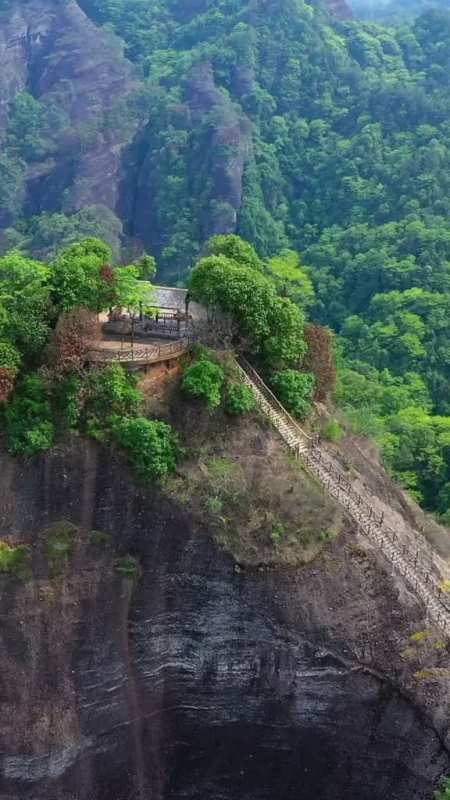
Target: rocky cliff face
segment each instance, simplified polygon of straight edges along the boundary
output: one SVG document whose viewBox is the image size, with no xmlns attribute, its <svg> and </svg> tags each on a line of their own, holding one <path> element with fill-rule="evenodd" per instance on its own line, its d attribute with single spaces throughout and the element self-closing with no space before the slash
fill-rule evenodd
<svg viewBox="0 0 450 800">
<path fill-rule="evenodd" d="M 198 228 L 200 242 L 213 233 L 234 231 L 241 203 L 243 172 L 251 150 L 251 124 L 243 115 L 239 116 L 231 102 L 215 85 L 212 68 L 207 62 L 198 66 L 187 81 L 184 102 L 167 109 L 169 135 L 161 143 L 161 130 L 151 108 L 142 103 L 139 112 L 133 103 L 142 88 L 133 67 L 123 56 L 119 40 L 90 20 L 75 0 L 31 0 L 25 3 L 13 0 L 7 10 L 0 14 L 0 140 L 6 141 L 12 103 L 21 92 L 26 92 L 48 108 L 53 105 L 66 115 L 66 123 L 55 137 L 55 151 L 47 157 L 33 159 L 26 163 L 24 194 L 20 213 L 28 217 L 45 212 L 73 213 L 87 206 L 105 207 L 117 214 L 129 234 L 157 255 L 161 254 L 177 227 L 177 220 L 168 221 L 166 205 L 174 202 L 166 174 L 160 175 L 160 168 L 177 150 L 186 167 L 186 192 L 200 198 L 203 212 L 191 223 Z M 0 228 L 12 224 L 15 220 L 5 204 L 0 202 Z M 179 178 L 175 164 L 168 169 L 175 184 Z M 174 129 L 181 136 L 169 136 Z"/>
<path fill-rule="evenodd" d="M 118 42 L 91 22 L 74 1 L 32 0 L 26 3 L 15 2 L 0 16 L 0 56 L 2 67 L 0 78 L 0 139 L 4 137 L 7 129 L 10 104 L 20 92 L 26 91 L 47 107 L 53 104 L 67 115 L 67 123 L 57 140 L 57 152 L 53 157 L 28 165 L 26 177 L 27 193 L 25 201 L 28 214 L 61 210 L 72 212 L 90 204 L 101 204 L 114 210 L 117 204 L 122 150 L 131 130 L 122 130 L 108 124 L 108 113 L 125 101 L 139 87 L 130 66 L 122 56 Z"/>
<path fill-rule="evenodd" d="M 241 569 L 178 504 L 159 490 L 147 491 L 137 488 L 120 462 L 90 443 L 77 442 L 30 465 L 1 456 L 1 534 L 33 545 L 32 580 L 26 583 L 0 577 L 1 608 L 0 721 L 0 796 L 6 800 L 134 800 L 171 798 L 244 800 L 317 800 L 427 800 L 438 775 L 449 769 L 443 688 L 420 686 L 401 654 L 411 632 L 425 628 L 422 609 L 402 584 L 397 584 L 369 546 L 348 530 L 309 566 L 288 570 Z M 69 555 L 57 568 L 49 558 L 48 527 L 64 517 L 82 528 Z M 114 566 L 119 553 L 132 553 L 141 560 L 142 577 L 133 583 L 120 576 Z M 94 528 L 112 535 L 112 546 L 86 532 Z M 260 440 L 255 446 L 255 458 L 266 457 Z"/>
</svg>

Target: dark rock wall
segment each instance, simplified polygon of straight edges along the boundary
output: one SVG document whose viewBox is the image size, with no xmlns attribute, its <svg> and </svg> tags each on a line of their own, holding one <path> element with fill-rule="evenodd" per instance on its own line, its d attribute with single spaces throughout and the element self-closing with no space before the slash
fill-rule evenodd
<svg viewBox="0 0 450 800">
<path fill-rule="evenodd" d="M 53 102 L 67 114 L 71 126 L 63 130 L 55 156 L 42 163 L 30 165 L 27 176 L 27 214 L 35 214 L 44 211 L 76 211 L 86 205 L 102 204 L 113 210 L 117 207 L 121 171 L 121 151 L 132 131 L 125 132 L 103 124 L 109 111 L 120 104 L 139 87 L 131 66 L 122 56 L 119 43 L 89 20 L 74 0 L 59 2 L 55 0 L 32 0 L 26 3 L 15 2 L 0 19 L 0 141 L 6 133 L 9 105 L 18 92 L 27 91 L 45 105 Z M 86 134 L 88 124 L 95 127 L 95 131 L 80 149 L 79 136 Z"/>
<path fill-rule="evenodd" d="M 401 686 L 398 652 L 409 632 L 425 627 L 421 608 L 404 588 L 393 583 L 373 554 L 354 555 L 346 534 L 318 561 L 298 571 L 240 572 L 229 557 L 216 549 L 205 531 L 195 530 L 184 512 L 157 491 L 145 493 L 133 484 L 122 465 L 91 444 L 77 443 L 33 463 L 14 462 L 3 456 L 0 461 L 2 500 L 0 519 L 1 534 L 34 544 L 33 581 L 24 585 L 0 578 L 0 754 L 2 800 L 163 800 L 167 798 L 233 800 L 428 800 L 437 777 L 450 767 L 440 731 L 434 730 L 435 711 Z M 114 571 L 114 551 L 94 547 L 82 538 L 65 574 L 49 579 L 40 530 L 62 518 L 113 534 L 118 551 L 139 554 L 144 572 L 134 589 Z"/>
</svg>

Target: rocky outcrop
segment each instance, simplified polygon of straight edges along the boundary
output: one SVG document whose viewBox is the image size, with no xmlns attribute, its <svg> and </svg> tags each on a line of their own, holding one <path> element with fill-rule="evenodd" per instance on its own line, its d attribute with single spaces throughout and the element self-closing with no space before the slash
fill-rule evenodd
<svg viewBox="0 0 450 800">
<path fill-rule="evenodd" d="M 134 133 L 127 124 L 109 124 L 108 113 L 121 106 L 138 87 L 131 66 L 123 57 L 119 42 L 88 19 L 75 1 L 33 0 L 25 3 L 13 1 L 0 18 L 0 139 L 4 136 L 7 126 L 9 105 L 18 93 L 26 90 L 47 107 L 53 104 L 66 114 L 67 122 L 56 141 L 57 152 L 54 156 L 29 166 L 27 173 L 27 213 L 34 214 L 43 211 L 76 211 L 87 205 L 103 205 L 114 211 L 118 203 L 122 147 Z"/>
<path fill-rule="evenodd" d="M 252 154 L 252 124 L 216 84 L 211 64 L 205 61 L 195 66 L 187 80 L 184 102 L 167 106 L 165 124 L 170 133 L 162 139 L 160 127 L 151 120 L 145 135 L 136 143 L 134 164 L 129 171 L 128 188 L 124 190 L 125 215 L 129 220 L 131 233 L 145 244 L 147 248 L 159 255 L 163 249 L 178 232 L 181 218 L 189 219 L 189 209 L 184 206 L 176 216 L 163 212 L 168 202 L 174 204 L 174 199 L 167 185 L 168 164 L 171 178 L 186 183 L 188 197 L 195 198 L 195 213 L 191 216 L 195 231 L 190 234 L 200 242 L 215 234 L 236 231 L 238 213 L 242 202 L 244 168 Z M 128 205 L 133 194 L 133 207 Z"/>
<path fill-rule="evenodd" d="M 1 577 L 0 734 L 1 796 L 10 800 L 110 800 L 241 798 L 304 800 L 428 800 L 437 777 L 450 768 L 446 746 L 445 689 L 416 680 L 402 653 L 411 633 L 426 628 L 422 608 L 405 587 L 395 581 L 369 546 L 348 529 L 319 559 L 298 570 L 241 569 L 188 514 L 185 507 L 159 489 L 145 490 L 135 485 L 122 463 L 95 445 L 79 441 L 32 463 L 0 458 L 2 502 L 0 520 L 2 535 L 33 546 L 32 580 L 26 583 Z M 48 528 L 63 517 L 83 528 L 69 557 L 56 573 L 48 559 Z M 115 562 L 119 554 L 132 553 L 141 560 L 142 577 L 133 584 L 116 573 Z M 254 458 L 266 458 L 273 445 L 270 433 L 254 441 Z M 94 529 L 111 534 L 113 546 L 87 532 Z"/>
</svg>

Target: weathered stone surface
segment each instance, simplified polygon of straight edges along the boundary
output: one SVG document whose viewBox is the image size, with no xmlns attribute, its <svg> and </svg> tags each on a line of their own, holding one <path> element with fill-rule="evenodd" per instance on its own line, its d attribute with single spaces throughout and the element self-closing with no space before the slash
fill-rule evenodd
<svg viewBox="0 0 450 800">
<path fill-rule="evenodd" d="M 120 178 L 121 152 L 124 144 L 133 135 L 133 131 L 112 129 L 105 124 L 107 113 L 125 100 L 138 86 L 130 64 L 124 59 L 118 41 L 90 21 L 75 1 L 61 2 L 54 0 L 32 0 L 26 3 L 14 2 L 0 20 L 0 140 L 6 131 L 9 105 L 18 92 L 26 90 L 43 103 L 56 103 L 68 116 L 69 128 L 64 131 L 54 158 L 39 167 L 31 166 L 28 175 L 28 213 L 38 213 L 42 211 L 75 211 L 89 204 L 102 204 L 113 210 L 117 207 Z M 87 125 L 96 126 L 97 132 L 80 150 L 79 137 Z"/>
<path fill-rule="evenodd" d="M 33 544 L 33 581 L 24 585 L 0 578 L 0 733 L 1 797 L 10 800 L 165 800 L 169 798 L 229 800 L 343 800 L 429 800 L 436 777 L 450 767 L 444 744 L 446 721 L 438 721 L 444 694 L 415 689 L 398 654 L 411 631 L 425 628 L 422 609 L 409 592 L 395 584 L 371 550 L 357 551 L 347 535 L 335 542 L 321 559 L 300 570 L 240 572 L 230 557 L 216 549 L 206 532 L 195 528 L 185 512 L 158 492 L 138 489 L 121 463 L 93 445 L 79 442 L 30 464 L 0 456 L 1 490 L 0 531 Z M 82 537 L 68 568 L 60 577 L 49 579 L 42 538 L 37 533 L 60 518 L 112 534 L 119 551 L 139 555 L 144 573 L 134 590 L 114 572 L 114 549 L 95 550 Z"/>
</svg>

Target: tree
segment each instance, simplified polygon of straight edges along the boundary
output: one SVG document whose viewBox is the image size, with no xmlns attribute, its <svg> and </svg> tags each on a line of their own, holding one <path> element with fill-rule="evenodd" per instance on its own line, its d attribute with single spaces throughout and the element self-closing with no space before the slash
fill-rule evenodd
<svg viewBox="0 0 450 800">
<path fill-rule="evenodd" d="M 225 403 L 225 411 L 229 414 L 235 416 L 249 413 L 255 409 L 256 403 L 254 396 L 250 388 L 243 384 L 233 383 L 227 384 Z"/>
<path fill-rule="evenodd" d="M 125 418 L 115 416 L 111 421 L 113 439 L 126 453 L 129 461 L 139 478 L 146 482 L 162 479 L 172 472 L 176 467 L 178 452 L 178 443 L 177 438 L 170 425 L 159 421 L 150 420 L 143 417 Z"/>
<path fill-rule="evenodd" d="M 314 376 L 310 374 L 301 373 L 295 370 L 287 369 L 274 374 L 271 379 L 271 383 L 282 404 L 298 419 L 303 420 L 307 417 L 311 409 L 314 392 Z"/>
<path fill-rule="evenodd" d="M 232 315 L 242 346 L 260 356 L 269 365 L 296 365 L 300 363 L 306 348 L 303 335 L 304 317 L 300 309 L 287 298 L 278 298 L 274 284 L 265 276 L 255 270 L 240 266 L 222 255 L 203 258 L 196 266 L 191 276 L 190 285 L 192 296 L 207 306 Z"/>
<path fill-rule="evenodd" d="M 0 335 L 12 341 L 19 349 L 25 358 L 33 358 L 38 355 L 47 341 L 53 316 L 53 311 L 50 299 L 50 269 L 45 265 L 27 258 L 18 252 L 12 251 L 0 259 Z"/>
<path fill-rule="evenodd" d="M 287 297 L 303 309 L 308 308 L 314 302 L 315 296 L 313 284 L 311 279 L 307 271 L 300 263 L 300 257 L 295 251 L 289 250 L 284 250 L 279 255 L 275 256 L 266 262 L 265 271 L 274 283 L 279 294 L 284 297 Z"/>
<path fill-rule="evenodd" d="M 69 311 L 77 307 L 82 307 L 97 312 L 108 308 L 114 298 L 114 288 L 108 281 L 103 279 L 102 271 L 105 266 L 111 263 L 112 254 L 109 246 L 97 239 L 86 239 L 79 243 L 71 245 L 63 250 L 57 257 L 53 263 L 53 276 L 52 281 L 53 295 L 56 305 L 63 311 Z"/>
<path fill-rule="evenodd" d="M 211 361 L 207 358 L 201 358 L 200 360 L 189 366 L 185 370 L 182 385 L 183 391 L 188 395 L 192 397 L 203 399 L 211 410 L 215 409 L 220 405 L 222 397 L 222 390 L 225 380 L 224 370 L 217 364 Z"/>
<path fill-rule="evenodd" d="M 25 376 L 23 381 L 15 391 L 4 411 L 8 451 L 13 455 L 20 455 L 31 456 L 48 449 L 52 446 L 54 439 L 54 427 L 52 417 L 52 411 L 47 390 L 42 379 L 37 374 Z"/>
<path fill-rule="evenodd" d="M 21 362 L 21 357 L 19 351 L 10 342 L 4 341 L 0 341 L 0 404 L 6 402 L 14 389 L 16 379 Z"/>
<path fill-rule="evenodd" d="M 205 246 L 205 256 L 224 256 L 242 267 L 246 267 L 260 271 L 262 268 L 262 263 L 254 247 L 248 242 L 236 235 L 232 234 L 226 235 L 217 235 L 208 240 Z"/>
<path fill-rule="evenodd" d="M 48 350 L 47 359 L 50 364 L 53 375 L 59 379 L 73 372 L 80 374 L 85 367 L 89 350 L 96 336 L 100 336 L 99 326 L 94 313 L 82 308 L 76 308 L 71 311 L 62 313 L 59 318 Z"/>
<path fill-rule="evenodd" d="M 307 351 L 302 366 L 303 371 L 314 374 L 315 380 L 315 399 L 323 403 L 334 390 L 336 385 L 336 368 L 333 350 L 333 338 L 329 329 L 319 326 L 309 324 L 305 328 L 305 338 L 307 346 Z"/>
</svg>

